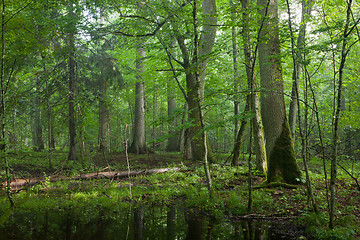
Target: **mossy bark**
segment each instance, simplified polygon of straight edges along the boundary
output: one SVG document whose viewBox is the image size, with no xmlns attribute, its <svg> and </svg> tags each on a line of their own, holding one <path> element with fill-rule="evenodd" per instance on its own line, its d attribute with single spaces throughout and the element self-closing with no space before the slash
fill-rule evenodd
<svg viewBox="0 0 360 240">
<path fill-rule="evenodd" d="M 275 182 L 284 182 L 292 184 L 299 184 L 300 182 L 301 173 L 297 163 L 291 137 L 290 127 L 286 118 L 285 118 L 283 122 L 281 135 L 277 139 L 273 148 L 268 157 L 268 164 L 267 181 L 268 183 Z"/>
<path fill-rule="evenodd" d="M 261 88 L 265 90 L 261 95 L 261 114 L 263 122 L 266 143 L 267 167 L 267 183 L 276 182 L 283 182 L 293 184 L 297 184 L 301 183 L 300 179 L 301 173 L 297 164 L 291 134 L 289 124 L 286 115 L 284 95 L 283 77 L 282 74 L 279 32 L 278 7 L 277 0 L 272 1 L 262 0 L 258 0 L 258 4 L 262 16 L 261 29 L 259 36 L 259 58 L 260 76 Z"/>
</svg>

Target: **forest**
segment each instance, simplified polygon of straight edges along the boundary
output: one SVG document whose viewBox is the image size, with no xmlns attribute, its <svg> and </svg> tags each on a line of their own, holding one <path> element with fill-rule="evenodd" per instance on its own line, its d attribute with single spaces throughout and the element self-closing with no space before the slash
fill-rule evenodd
<svg viewBox="0 0 360 240">
<path fill-rule="evenodd" d="M 256 0 L 1 0 L 0 129 L 0 239 L 234 239 L 360 239 L 360 98 L 358 94 L 360 81 L 356 76 L 360 68 L 358 58 L 360 42 L 360 2 L 351 0 Z"/>
</svg>

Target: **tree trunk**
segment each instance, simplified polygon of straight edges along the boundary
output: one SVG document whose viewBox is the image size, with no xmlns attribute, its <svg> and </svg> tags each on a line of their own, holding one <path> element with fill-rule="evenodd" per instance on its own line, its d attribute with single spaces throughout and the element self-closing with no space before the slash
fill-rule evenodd
<svg viewBox="0 0 360 240">
<path fill-rule="evenodd" d="M 347 11 L 345 24 L 343 33 L 340 65 L 339 68 L 338 82 L 337 91 L 336 102 L 333 126 L 333 152 L 331 160 L 331 170 L 330 189 L 330 193 L 329 226 L 332 230 L 334 228 L 335 214 L 335 203 L 336 191 L 335 187 L 337 176 L 337 167 L 339 132 L 339 126 L 341 107 L 342 99 L 343 77 L 345 64 L 347 55 L 349 51 L 347 44 L 348 40 L 347 38 L 353 29 L 354 28 L 349 29 L 350 20 L 351 16 L 351 11 L 352 0 L 347 1 Z"/>
<path fill-rule="evenodd" d="M 187 95 L 188 101 L 187 101 L 189 113 L 188 120 L 193 124 L 187 131 L 186 142 L 190 143 L 185 151 L 189 153 L 185 155 L 190 159 L 195 160 L 199 160 L 203 159 L 204 148 L 205 150 L 204 141 L 202 135 L 199 131 L 201 130 L 200 110 L 198 98 L 197 83 L 197 79 L 196 74 L 199 74 L 199 85 L 200 99 L 203 99 L 204 95 L 204 82 L 206 74 L 206 66 L 215 41 L 217 25 L 216 8 L 216 4 L 215 0 L 204 0 L 202 5 L 203 9 L 204 21 L 200 38 L 198 52 L 195 54 L 190 65 L 189 55 L 185 46 L 184 39 L 177 38 L 183 56 L 186 75 Z M 208 158 L 210 162 L 214 160 L 211 149 L 207 140 Z M 202 101 L 200 103 L 202 106 Z"/>
<path fill-rule="evenodd" d="M 266 172 L 267 170 L 267 162 L 266 147 L 264 135 L 264 131 L 260 110 L 260 101 L 257 93 L 255 91 L 252 95 L 252 107 L 253 111 L 255 114 L 254 118 L 252 120 L 253 127 L 254 143 L 254 149 L 256 157 L 256 169 L 262 172 Z M 256 89 L 256 83 L 253 88 L 254 89 Z"/>
<path fill-rule="evenodd" d="M 34 148 L 35 151 L 40 151 L 44 150 L 44 145 L 42 129 L 42 122 L 41 99 L 41 86 L 40 88 L 41 82 L 39 78 L 37 78 L 37 84 L 35 94 L 35 111 L 34 128 L 35 132 L 34 137 L 35 137 L 34 142 L 35 145 Z"/>
<path fill-rule="evenodd" d="M 157 86 L 155 86 L 155 90 L 153 96 L 153 102 L 152 107 L 153 115 L 153 119 L 152 119 L 154 123 L 156 123 L 155 122 L 157 118 L 157 110 L 158 112 L 157 105 L 157 89 L 158 91 Z M 155 150 L 155 149 L 158 145 L 157 144 L 157 129 L 156 124 L 153 124 L 152 125 L 152 129 L 151 134 L 152 144 L 151 148 Z"/>
<path fill-rule="evenodd" d="M 168 134 L 169 136 L 166 150 L 169 152 L 175 152 L 180 150 L 179 147 L 179 138 L 178 133 L 175 129 L 177 125 L 177 119 L 175 114 L 176 108 L 176 96 L 170 85 L 170 80 L 168 83 L 168 117 L 169 121 L 168 128 Z"/>
<path fill-rule="evenodd" d="M 232 154 L 232 161 L 231 165 L 233 166 L 237 166 L 240 165 L 240 159 L 239 161 L 240 156 L 242 143 L 243 141 L 243 137 L 245 132 L 247 121 L 247 119 L 243 119 L 241 122 L 240 128 L 237 134 L 236 139 L 234 144 L 234 148 Z M 244 112 L 245 114 L 249 111 L 250 107 L 249 105 L 250 97 L 251 96 L 248 96 L 246 102 L 245 109 L 244 107 Z"/>
<path fill-rule="evenodd" d="M 314 212 L 318 214 L 318 209 L 313 193 L 312 188 L 311 179 L 308 168 L 308 160 L 309 156 L 308 149 L 308 142 L 309 144 L 308 135 L 309 134 L 308 127 L 308 89 L 310 80 L 306 74 L 305 81 L 305 89 L 304 93 L 305 97 L 304 122 L 304 130 L 302 127 L 300 105 L 298 100 L 299 98 L 299 82 L 300 60 L 302 59 L 301 52 L 295 49 L 294 38 L 291 19 L 291 14 L 289 0 L 286 0 L 287 7 L 288 13 L 288 21 L 291 38 L 292 54 L 293 62 L 294 66 L 293 75 L 293 87 L 292 91 L 295 92 L 295 96 L 292 96 L 292 101 L 290 106 L 289 117 L 291 116 L 295 118 L 296 114 L 294 114 L 292 104 L 297 104 L 299 128 L 300 137 L 301 137 L 302 148 L 301 152 L 306 176 L 306 182 L 308 197 L 311 201 L 312 207 Z M 298 39 L 298 47 L 303 48 L 305 40 L 305 28 L 306 24 L 304 21 L 306 5 L 305 1 L 303 1 L 302 12 L 302 22 L 300 32 Z M 295 126 L 296 121 L 295 121 L 289 125 L 292 131 L 292 137 L 295 138 Z M 291 124 L 295 124 L 292 127 Z"/>
<path fill-rule="evenodd" d="M 139 154 L 145 154 L 147 151 L 145 137 L 145 89 L 144 82 L 142 78 L 142 74 L 144 71 L 144 64 L 145 52 L 140 42 L 137 46 L 137 51 L 138 55 L 137 56 L 136 68 L 138 72 L 135 93 L 135 104 L 134 117 L 135 115 L 133 130 L 133 141 L 129 149 L 129 152 Z"/>
<path fill-rule="evenodd" d="M 76 78 L 75 73 L 75 33 L 76 29 L 75 26 L 71 26 L 71 28 L 69 34 L 69 151 L 68 160 L 76 160 L 77 158 L 76 147 L 76 132 L 75 111 L 75 82 Z M 73 9 L 70 9 L 69 16 L 74 17 L 75 13 L 74 15 Z"/>
<path fill-rule="evenodd" d="M 235 118 L 234 123 L 234 138 L 236 142 L 239 124 L 239 120 L 237 118 L 240 112 L 239 100 L 238 91 L 239 93 L 240 83 L 240 79 L 239 72 L 238 59 L 237 38 L 236 39 L 237 34 L 237 30 L 236 26 L 232 26 L 232 52 L 233 62 L 234 78 L 233 83 L 234 81 L 234 114 Z M 235 6 L 232 0 L 230 0 L 231 14 L 232 21 L 235 22 L 236 16 Z"/>
<path fill-rule="evenodd" d="M 287 183 L 295 184 L 300 183 L 301 173 L 297 164 L 289 125 L 286 117 L 283 84 L 281 64 L 278 22 L 278 14 L 277 1 L 269 0 L 258 0 L 258 4 L 261 9 L 261 15 L 263 20 L 262 24 L 262 28 L 260 32 L 259 53 L 260 74 L 261 86 L 265 91 L 261 96 L 261 112 L 264 128 L 266 143 L 266 152 L 268 162 L 267 177 L 267 182 L 283 181 Z"/>
<path fill-rule="evenodd" d="M 101 79 L 99 85 L 99 90 L 100 94 L 99 99 L 99 123 L 98 144 L 98 151 L 101 153 L 105 154 L 107 147 L 106 137 L 107 133 L 108 121 L 108 109 L 106 100 L 107 84 L 104 74 L 101 74 Z"/>
<path fill-rule="evenodd" d="M 52 128 L 52 110 L 50 102 L 50 93 L 49 88 L 48 77 L 46 74 L 46 69 L 45 56 L 42 56 L 43 62 L 43 67 L 44 77 L 46 78 L 45 82 L 46 92 L 47 113 L 48 127 L 48 145 L 49 163 L 49 169 L 51 169 L 53 168 L 52 159 L 52 153 L 54 149 L 52 147 L 52 135 L 53 137 Z"/>
<path fill-rule="evenodd" d="M 6 91 L 5 82 L 5 63 L 6 43 L 5 45 L 6 24 L 5 19 L 6 15 L 5 6 L 6 8 L 5 0 L 2 0 L 2 10 L 1 33 L 1 42 L 2 40 L 1 49 L 1 65 L 0 88 L 0 128 L 1 132 L 0 147 L 0 155 L 2 160 L 4 160 L 5 168 L 5 176 L 7 181 L 6 190 L 6 194 L 12 208 L 14 208 L 14 203 L 11 192 L 10 187 L 10 183 L 11 179 L 9 162 L 6 153 L 6 112 L 5 89 Z"/>
<path fill-rule="evenodd" d="M 301 55 L 303 50 L 305 46 L 305 40 L 306 28 L 308 20 L 307 18 L 310 16 L 313 3 L 312 4 L 312 0 L 302 0 L 302 13 L 300 26 L 299 33 L 297 41 L 297 50 L 295 50 L 295 46 L 292 46 L 292 52 L 294 61 L 294 65 L 292 77 L 293 83 L 292 87 L 291 100 L 289 110 L 289 123 L 291 131 L 292 136 L 293 140 L 295 137 L 297 106 L 298 99 L 297 94 L 299 91 L 299 77 L 301 66 Z M 293 42 L 293 35 L 291 27 L 290 28 L 291 36 Z M 289 26 L 291 26 L 291 20 L 289 15 Z"/>
<path fill-rule="evenodd" d="M 254 146 L 256 157 L 256 168 L 261 171 L 265 172 L 267 168 L 267 162 L 265 146 L 264 131 L 260 111 L 260 106 L 258 94 L 256 91 L 257 89 L 257 85 L 255 73 L 255 59 L 251 45 L 251 39 L 250 30 L 248 24 L 250 20 L 249 4 L 249 0 L 242 0 L 241 2 L 243 10 L 243 29 L 242 33 L 244 48 L 245 65 L 249 92 L 250 95 L 248 100 L 250 107 L 251 112 L 255 115 L 251 120 L 254 138 Z"/>
</svg>

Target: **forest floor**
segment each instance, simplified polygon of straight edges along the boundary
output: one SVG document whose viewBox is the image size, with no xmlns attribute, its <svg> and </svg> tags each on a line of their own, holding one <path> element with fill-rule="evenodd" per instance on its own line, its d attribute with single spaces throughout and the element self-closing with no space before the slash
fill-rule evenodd
<svg viewBox="0 0 360 240">
<path fill-rule="evenodd" d="M 219 163 L 211 164 L 212 181 L 215 194 L 214 199 L 209 200 L 203 169 L 201 162 L 184 161 L 180 154 L 159 153 L 138 156 L 132 154 L 128 156 L 124 153 L 116 153 L 106 154 L 105 158 L 101 155 L 95 155 L 88 159 L 86 163 L 66 161 L 66 154 L 59 152 L 53 154 L 54 169 L 48 169 L 48 157 L 46 153 L 27 152 L 9 154 L 9 161 L 13 179 L 40 179 L 35 186 L 22 186 L 13 191 L 12 196 L 15 202 L 25 198 L 26 193 L 51 197 L 62 197 L 69 200 L 69 196 L 86 195 L 97 196 L 97 201 L 105 196 L 105 201 L 119 200 L 127 202 L 158 206 L 166 206 L 181 202 L 185 206 L 210 215 L 215 218 L 227 218 L 234 221 L 245 219 L 281 221 L 295 221 L 297 225 L 305 226 L 308 232 L 315 239 L 345 239 L 360 238 L 360 192 L 355 182 L 346 172 L 339 169 L 339 175 L 337 185 L 336 208 L 336 229 L 330 232 L 327 227 L 328 218 L 325 182 L 320 160 L 315 159 L 310 162 L 311 175 L 315 199 L 320 210 L 320 214 L 313 214 L 309 202 L 305 185 L 301 185 L 296 188 L 282 188 L 284 187 L 254 189 L 252 193 L 253 201 L 252 211 L 247 211 L 248 191 L 248 180 L 247 165 L 232 167 L 224 163 L 227 156 L 218 154 Z M 125 178 L 112 177 L 108 179 L 99 178 L 88 180 L 73 178 L 83 174 L 115 171 L 119 172 L 128 171 L 140 171 L 169 168 L 167 172 L 149 175 L 140 174 Z M 341 162 L 359 180 L 360 162 Z M 255 187 L 266 180 L 264 175 L 254 170 L 252 182 Z M 61 176 L 61 181 L 50 181 L 50 176 Z M 7 201 L 5 191 L 1 191 L 0 196 L 3 202 Z M 5 182 L 5 175 L 3 170 L 0 177 L 1 182 Z"/>
</svg>

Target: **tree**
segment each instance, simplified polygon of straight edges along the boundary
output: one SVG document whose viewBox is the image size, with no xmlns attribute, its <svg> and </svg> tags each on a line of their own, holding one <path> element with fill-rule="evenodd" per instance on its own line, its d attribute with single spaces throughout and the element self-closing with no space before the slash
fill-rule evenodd
<svg viewBox="0 0 360 240">
<path fill-rule="evenodd" d="M 300 27 L 296 45 L 296 47 L 294 41 L 294 36 L 291 22 L 290 13 L 289 16 L 289 29 L 291 36 L 292 45 L 293 65 L 294 65 L 293 70 L 292 78 L 293 82 L 292 88 L 291 99 L 289 110 L 289 123 L 291 131 L 292 136 L 293 140 L 295 137 L 296 123 L 296 119 L 298 100 L 297 94 L 299 91 L 299 82 L 301 66 L 302 58 L 302 51 L 304 51 L 305 43 L 306 28 L 309 16 L 311 15 L 311 13 L 313 2 L 312 0 L 302 0 L 302 10 Z"/>
<path fill-rule="evenodd" d="M 237 35 L 237 28 L 235 25 L 236 13 L 236 9 L 233 0 L 230 0 L 231 16 L 232 21 L 234 25 L 233 25 L 231 29 L 232 41 L 232 52 L 233 62 L 234 78 L 233 83 L 234 81 L 234 113 L 235 117 L 234 126 L 234 138 L 236 142 L 236 140 L 238 132 L 238 128 L 239 122 L 237 118 L 240 112 L 239 100 L 238 91 L 239 93 L 240 83 L 239 69 L 238 62 L 238 56 Z"/>
<path fill-rule="evenodd" d="M 215 0 L 204 0 L 202 4 L 203 10 L 204 24 L 201 30 L 201 35 L 199 41 L 199 45 L 198 52 L 193 52 L 193 57 L 191 60 L 190 55 L 185 43 L 185 36 L 178 33 L 177 35 L 177 39 L 182 55 L 183 60 L 182 65 L 184 67 L 186 76 L 187 102 L 189 111 L 188 118 L 192 125 L 187 130 L 186 142 L 191 143 L 185 146 L 186 158 L 197 160 L 201 159 L 205 149 L 203 136 L 200 134 L 201 128 L 201 123 L 200 110 L 202 106 L 199 107 L 199 97 L 198 89 L 200 93 L 200 99 L 204 99 L 206 68 L 215 40 L 217 27 L 216 6 Z M 211 149 L 208 145 L 209 161 L 213 160 L 213 157 L 211 153 Z M 196 74 L 199 74 L 199 88 L 197 88 L 197 79 Z"/>
<path fill-rule="evenodd" d="M 267 162 L 266 157 L 265 144 L 262 121 L 260 114 L 260 106 L 259 99 L 257 91 L 257 85 L 255 73 L 256 52 L 258 47 L 258 43 L 256 43 L 254 51 L 252 47 L 250 30 L 248 24 L 251 19 L 249 9 L 250 11 L 249 0 L 241 0 L 242 10 L 242 20 L 243 24 L 242 29 L 243 46 L 244 56 L 244 64 L 245 66 L 249 93 L 248 93 L 245 106 L 244 113 L 246 114 L 250 111 L 253 115 L 250 120 L 252 125 L 253 133 L 255 142 L 256 164 L 257 169 L 265 172 L 267 168 Z M 240 148 L 243 140 L 242 140 L 245 130 L 245 126 L 248 120 L 247 121 L 246 117 L 241 121 L 241 125 L 234 145 L 232 165 L 239 165 Z"/>
<path fill-rule="evenodd" d="M 261 96 L 261 114 L 263 122 L 266 142 L 266 152 L 268 164 L 267 177 L 267 182 L 282 181 L 287 183 L 296 184 L 300 183 L 301 173 L 297 164 L 288 121 L 286 116 L 283 83 L 280 54 L 280 48 L 278 22 L 278 10 L 277 1 L 265 0 L 258 0 L 258 4 L 261 9 L 262 22 L 260 28 L 259 56 L 260 74 L 260 78 L 261 86 L 264 91 Z"/>
<path fill-rule="evenodd" d="M 334 107 L 334 112 L 333 133 L 333 140 L 332 138 L 333 149 L 331 161 L 331 168 L 330 189 L 330 193 L 329 226 L 332 230 L 334 228 L 335 214 L 335 199 L 336 191 L 335 187 L 337 176 L 338 152 L 339 130 L 339 125 L 341 108 L 343 84 L 344 72 L 345 65 L 347 57 L 352 45 L 347 42 L 349 42 L 348 37 L 354 29 L 354 27 L 350 27 L 350 23 L 352 15 L 352 0 L 348 0 L 346 8 L 346 20 L 343 29 L 341 46 L 340 63 L 339 68 L 338 81 L 337 92 L 334 92 L 334 96 L 336 93 L 336 104 Z"/>
<path fill-rule="evenodd" d="M 129 152 L 140 154 L 144 154 L 148 152 L 147 151 L 145 136 L 145 84 L 142 75 L 144 71 L 144 65 L 145 51 L 142 45 L 142 40 L 140 40 L 137 45 L 137 53 L 136 64 L 137 74 L 136 78 L 137 80 L 135 90 L 135 107 L 134 114 L 133 137 L 133 141 L 129 149 Z"/>
<path fill-rule="evenodd" d="M 34 121 L 34 147 L 35 151 L 42 151 L 44 148 L 43 134 L 42 127 L 42 113 L 41 102 L 42 104 L 41 97 L 41 92 L 42 87 L 41 86 L 41 81 L 39 77 L 37 77 L 37 81 L 35 95 L 35 102 Z"/>
<path fill-rule="evenodd" d="M 171 86 L 173 85 L 171 83 L 172 79 L 169 79 L 167 84 L 168 94 L 167 98 L 168 106 L 168 117 L 169 121 L 168 130 L 168 134 L 169 136 L 166 150 L 170 152 L 178 151 L 180 150 L 179 145 L 179 138 L 177 135 L 177 131 L 173 129 L 175 128 L 177 123 L 176 112 L 175 114 L 176 108 L 176 96 Z"/>
<path fill-rule="evenodd" d="M 69 149 L 68 160 L 77 160 L 76 145 L 76 131 L 75 108 L 75 84 L 76 80 L 75 69 L 75 42 L 76 26 L 74 21 L 76 17 L 74 10 L 73 2 L 69 2 L 70 5 L 68 11 L 69 20 L 68 33 L 68 63 L 69 95 L 68 100 L 69 98 Z"/>
</svg>

